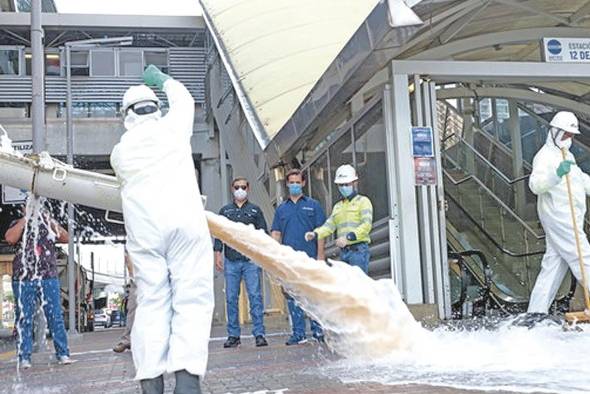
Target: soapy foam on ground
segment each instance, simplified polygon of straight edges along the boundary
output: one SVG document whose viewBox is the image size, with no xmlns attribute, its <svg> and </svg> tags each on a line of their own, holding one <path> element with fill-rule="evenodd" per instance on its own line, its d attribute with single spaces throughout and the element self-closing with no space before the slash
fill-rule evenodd
<svg viewBox="0 0 590 394">
<path fill-rule="evenodd" d="M 590 392 L 590 377 L 588 370 L 590 347 L 590 332 L 566 332 L 556 325 L 530 329 L 506 325 L 494 331 L 482 330 L 471 332 L 437 329 L 409 352 L 405 351 L 394 352 L 388 357 L 375 361 L 348 359 L 324 366 L 320 371 L 325 375 L 338 378 L 345 382 L 368 381 L 394 385 L 407 384 L 422 384 L 484 390 L 503 390 L 528 393 L 534 392 L 574 394 Z"/>
<path fill-rule="evenodd" d="M 211 234 L 256 262 L 281 282 L 311 316 L 320 322 L 328 333 L 328 346 L 346 358 L 320 368 L 319 372 L 346 382 L 369 381 L 388 385 L 419 384 L 475 389 L 577 394 L 590 392 L 590 375 L 587 371 L 590 351 L 590 327 L 583 332 L 565 331 L 553 324 L 534 328 L 516 327 L 507 322 L 495 330 L 454 331 L 444 328 L 429 331 L 421 327 L 412 317 L 391 280 L 374 280 L 366 276 L 360 269 L 335 261 L 332 267 L 310 258 L 306 254 L 278 244 L 270 237 L 262 232 L 207 212 Z"/>
</svg>

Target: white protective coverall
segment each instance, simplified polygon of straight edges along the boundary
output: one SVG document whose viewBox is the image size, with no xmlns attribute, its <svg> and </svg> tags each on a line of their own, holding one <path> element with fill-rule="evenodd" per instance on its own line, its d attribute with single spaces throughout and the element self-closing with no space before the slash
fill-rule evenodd
<svg viewBox="0 0 590 394">
<path fill-rule="evenodd" d="M 556 173 L 556 169 L 563 160 L 562 154 L 553 139 L 550 131 L 545 144 L 536 154 L 533 161 L 533 169 L 529 182 L 529 186 L 532 192 L 537 195 L 537 211 L 546 235 L 546 251 L 542 260 L 542 267 L 535 284 L 529 303 L 528 312 L 547 313 L 569 267 L 581 284 L 581 275 L 569 203 L 565 176 L 560 178 Z M 590 193 L 590 177 L 586 174 L 576 165 L 572 165 L 569 175 L 571 184 L 576 217 L 576 221 L 581 242 L 582 257 L 584 261 L 586 274 L 590 274 L 590 245 L 584 232 L 583 227 L 586 210 L 586 195 Z M 574 155 L 567 150 L 567 160 L 575 161 Z M 562 145 L 569 149 L 571 142 Z"/>
<path fill-rule="evenodd" d="M 159 112 L 138 116 L 133 113 L 125 119 L 125 132 L 111 154 L 111 164 L 122 184 L 122 198 L 128 252 L 134 265 L 138 304 L 131 339 L 132 352 L 138 380 L 155 378 L 164 373 L 186 369 L 191 374 L 203 376 L 206 370 L 211 322 L 214 305 L 213 280 L 213 249 L 195 172 L 190 144 L 194 115 L 194 102 L 189 92 L 180 82 L 169 78 L 162 87 L 167 95 L 170 109 L 166 116 L 161 117 Z"/>
</svg>

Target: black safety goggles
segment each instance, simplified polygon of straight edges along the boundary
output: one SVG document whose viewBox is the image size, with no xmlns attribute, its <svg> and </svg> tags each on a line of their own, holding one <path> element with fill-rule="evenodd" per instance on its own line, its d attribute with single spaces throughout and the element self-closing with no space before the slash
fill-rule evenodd
<svg viewBox="0 0 590 394">
<path fill-rule="evenodd" d="M 127 108 L 125 115 L 127 115 L 129 110 L 133 110 L 133 112 L 139 115 L 145 115 L 149 114 L 154 113 L 159 110 L 158 104 L 155 102 L 151 102 L 155 105 L 145 105 L 140 107 L 136 107 L 136 105 L 133 105 Z"/>
</svg>

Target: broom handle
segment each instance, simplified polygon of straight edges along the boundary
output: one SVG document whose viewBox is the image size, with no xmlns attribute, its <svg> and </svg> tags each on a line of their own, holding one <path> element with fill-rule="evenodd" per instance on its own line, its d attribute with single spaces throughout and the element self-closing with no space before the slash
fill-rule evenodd
<svg viewBox="0 0 590 394">
<path fill-rule="evenodd" d="M 586 310 L 590 310 L 590 299 L 587 282 L 584 263 L 582 255 L 580 237 L 577 225 L 574 206 L 572 193 L 569 173 L 565 175 L 570 209 L 574 230 L 577 252 L 581 273 L 583 289 L 584 291 L 584 298 Z M 566 160 L 567 157 L 565 149 L 561 149 L 563 160 Z"/>
</svg>

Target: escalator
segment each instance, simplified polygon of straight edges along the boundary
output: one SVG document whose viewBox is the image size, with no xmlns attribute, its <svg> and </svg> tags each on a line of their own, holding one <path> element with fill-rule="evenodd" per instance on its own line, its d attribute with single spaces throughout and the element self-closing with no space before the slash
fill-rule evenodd
<svg viewBox="0 0 590 394">
<path fill-rule="evenodd" d="M 524 163 L 523 176 L 512 179 L 507 175 L 506 166 L 511 171 L 511 153 L 509 148 L 490 138 L 482 130 L 475 130 L 472 137 L 473 145 L 459 135 L 451 133 L 444 136 L 442 153 L 445 196 L 448 205 L 447 214 L 447 234 L 454 316 L 460 318 L 466 315 L 478 316 L 484 315 L 494 308 L 506 313 L 517 313 L 525 311 L 539 270 L 544 250 L 544 234 L 536 213 L 536 197 L 529 191 L 527 181 L 531 163 Z M 553 307 L 560 311 L 566 310 L 577 286 L 575 280 L 572 275 L 562 283 Z"/>
</svg>

